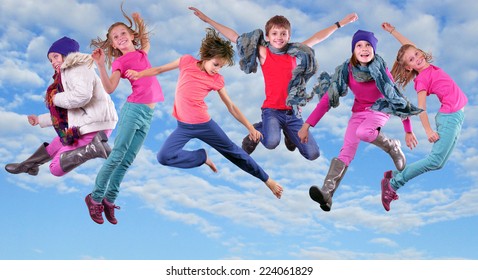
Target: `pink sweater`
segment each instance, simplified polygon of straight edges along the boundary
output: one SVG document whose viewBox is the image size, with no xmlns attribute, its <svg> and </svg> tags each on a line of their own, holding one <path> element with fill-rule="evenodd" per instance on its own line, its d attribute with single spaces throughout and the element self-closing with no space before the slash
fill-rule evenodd
<svg viewBox="0 0 478 280">
<path fill-rule="evenodd" d="M 348 85 L 355 97 L 354 102 L 352 109 L 352 112 L 362 112 L 368 110 L 374 104 L 377 99 L 384 97 L 382 93 L 378 89 L 376 86 L 375 81 L 361 82 L 357 82 L 354 78 L 351 71 L 349 71 L 349 83 Z M 316 125 L 329 109 L 329 100 L 328 93 L 325 93 L 311 114 L 305 122 L 309 124 L 314 127 Z M 412 132 L 411 120 L 407 118 L 402 121 L 406 132 Z M 388 76 L 393 80 L 393 78 L 388 70 L 387 71 Z"/>
</svg>

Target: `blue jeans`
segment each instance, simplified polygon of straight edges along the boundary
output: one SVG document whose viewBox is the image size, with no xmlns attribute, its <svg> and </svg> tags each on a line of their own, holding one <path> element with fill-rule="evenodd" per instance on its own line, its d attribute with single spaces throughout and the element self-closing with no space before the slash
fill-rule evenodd
<svg viewBox="0 0 478 280">
<path fill-rule="evenodd" d="M 405 169 L 400 172 L 395 170 L 393 173 L 393 177 L 390 181 L 392 188 L 396 190 L 405 185 L 410 180 L 426 172 L 440 169 L 444 166 L 455 146 L 459 136 L 464 120 L 464 110 L 459 111 L 451 114 L 437 113 L 435 120 L 440 139 L 433 144 L 431 152 L 426 158 L 406 165 Z"/>
<path fill-rule="evenodd" d="M 254 125 L 258 131 L 262 133 L 263 137 L 260 142 L 268 149 L 274 149 L 279 145 L 281 138 L 281 129 L 295 145 L 304 157 L 309 160 L 316 160 L 320 155 L 320 149 L 312 135 L 309 133 L 308 143 L 301 143 L 298 133 L 304 123 L 302 119 L 297 117 L 292 110 L 281 110 L 266 108 L 262 108 L 262 122 Z"/>
<path fill-rule="evenodd" d="M 178 126 L 170 135 L 166 140 L 163 145 L 157 156 L 158 162 L 163 165 L 181 168 L 192 168 L 200 166 L 206 162 L 206 153 L 204 149 L 193 150 L 193 151 L 182 149 L 191 139 L 196 138 L 206 143 L 215 149 L 230 161 L 240 168 L 264 182 L 268 180 L 269 176 L 265 172 L 244 150 L 233 143 L 220 127 L 212 119 L 206 123 L 196 124 L 189 124 L 178 121 Z"/>
<path fill-rule="evenodd" d="M 119 118 L 116 137 L 114 143 L 114 147 L 97 175 L 96 179 L 95 186 L 92 192 L 92 197 L 94 201 L 101 202 L 105 196 L 108 201 L 113 203 L 118 196 L 120 185 L 125 175 L 127 170 L 133 162 L 137 154 L 140 150 L 149 131 L 154 110 L 144 104 L 126 102 L 123 106 Z"/>
</svg>

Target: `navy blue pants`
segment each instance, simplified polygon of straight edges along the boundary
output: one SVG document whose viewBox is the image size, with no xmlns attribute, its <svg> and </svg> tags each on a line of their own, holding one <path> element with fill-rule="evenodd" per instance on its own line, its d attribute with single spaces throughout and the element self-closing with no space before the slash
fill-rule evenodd
<svg viewBox="0 0 478 280">
<path fill-rule="evenodd" d="M 201 140 L 212 147 L 237 166 L 243 170 L 264 182 L 268 180 L 269 176 L 265 172 L 244 150 L 233 143 L 213 119 L 205 123 L 197 124 L 189 124 L 178 121 L 178 127 L 169 136 L 164 143 L 161 149 L 157 155 L 158 162 L 163 165 L 181 168 L 192 168 L 200 166 L 206 162 L 206 152 L 204 149 L 192 150 L 185 150 L 183 149 L 187 142 L 194 138 Z"/>
</svg>

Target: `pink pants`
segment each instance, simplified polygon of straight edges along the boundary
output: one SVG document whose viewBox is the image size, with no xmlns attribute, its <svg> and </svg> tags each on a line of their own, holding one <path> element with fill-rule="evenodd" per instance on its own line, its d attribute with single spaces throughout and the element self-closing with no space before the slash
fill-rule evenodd
<svg viewBox="0 0 478 280">
<path fill-rule="evenodd" d="M 58 136 L 53 139 L 45 149 L 52 158 L 50 165 L 50 171 L 52 175 L 60 177 L 66 174 L 63 170 L 60 165 L 60 158 L 61 154 L 84 146 L 88 144 L 92 141 L 95 136 L 97 132 L 92 132 L 81 136 L 75 144 L 71 145 L 63 145 L 60 140 Z M 109 137 L 113 130 L 104 130 L 105 134 Z"/>
<path fill-rule="evenodd" d="M 349 121 L 344 138 L 344 143 L 340 151 L 338 158 L 348 166 L 354 158 L 354 157 L 361 140 L 369 143 L 374 141 L 380 132 L 376 129 L 384 126 L 391 116 L 377 111 L 368 110 L 366 111 L 353 113 Z"/>
</svg>

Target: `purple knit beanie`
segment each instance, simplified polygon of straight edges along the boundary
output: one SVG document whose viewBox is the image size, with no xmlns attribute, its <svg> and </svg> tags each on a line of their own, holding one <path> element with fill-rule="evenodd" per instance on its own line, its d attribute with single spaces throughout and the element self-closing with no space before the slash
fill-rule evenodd
<svg viewBox="0 0 478 280">
<path fill-rule="evenodd" d="M 357 42 L 363 40 L 369 42 L 372 46 L 375 54 L 378 41 L 373 32 L 366 31 L 362 30 L 358 30 L 353 36 L 352 41 L 352 54 L 354 51 L 354 49 Z"/>
<path fill-rule="evenodd" d="M 65 36 L 65 37 L 62 38 L 54 42 L 50 48 L 47 53 L 47 55 L 52 52 L 54 52 L 64 55 L 62 56 L 66 56 L 70 53 L 75 52 L 79 52 L 79 43 L 73 39 L 69 38 Z"/>
</svg>

